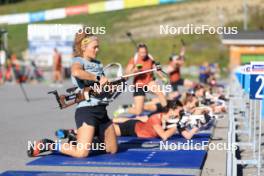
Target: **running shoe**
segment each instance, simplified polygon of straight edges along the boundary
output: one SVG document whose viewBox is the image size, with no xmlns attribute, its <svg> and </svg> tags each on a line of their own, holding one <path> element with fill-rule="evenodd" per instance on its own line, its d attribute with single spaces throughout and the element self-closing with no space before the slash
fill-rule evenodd
<svg viewBox="0 0 264 176">
<path fill-rule="evenodd" d="M 76 135 L 77 135 L 74 130 L 75 129 L 60 129 L 55 132 L 55 136 L 60 139 L 68 139 L 68 143 L 72 142 L 72 144 L 75 144 L 77 140 Z"/>
<path fill-rule="evenodd" d="M 69 138 L 70 135 L 74 135 L 75 136 L 76 135 L 73 129 L 57 129 L 59 130 L 55 131 L 55 136 L 60 139 L 64 139 Z"/>
<path fill-rule="evenodd" d="M 34 144 L 34 146 L 31 145 L 29 146 L 28 147 L 27 153 L 29 157 L 35 157 L 44 152 L 49 151 L 50 151 L 50 145 L 55 143 L 55 142 L 49 139 L 43 139 L 39 141 Z"/>
</svg>

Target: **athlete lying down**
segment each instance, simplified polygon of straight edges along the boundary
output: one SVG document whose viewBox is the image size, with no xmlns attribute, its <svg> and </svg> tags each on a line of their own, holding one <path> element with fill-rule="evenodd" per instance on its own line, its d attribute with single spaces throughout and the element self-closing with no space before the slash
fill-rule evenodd
<svg viewBox="0 0 264 176">
<path fill-rule="evenodd" d="M 190 139 L 198 132 L 200 127 L 207 123 L 212 118 L 200 112 L 199 118 L 191 120 L 192 119 L 188 114 L 184 113 L 182 107 L 175 101 L 169 101 L 166 107 L 162 112 L 156 112 L 151 114 L 147 116 L 137 116 L 134 118 L 121 117 L 115 118 L 113 120 L 115 132 L 117 136 L 133 136 L 143 138 L 152 138 L 159 137 L 163 140 L 166 140 L 178 131 L 185 139 Z M 75 132 L 72 130 L 58 130 L 56 135 L 60 138 L 72 138 L 69 140 L 74 140 Z M 192 128 L 187 128 L 187 126 L 190 127 Z"/>
<path fill-rule="evenodd" d="M 179 118 L 180 116 L 180 112 L 182 111 L 182 107 L 178 106 L 176 102 L 174 101 L 169 101 L 167 107 L 165 108 L 163 112 L 154 113 L 147 118 L 147 120 L 143 119 L 143 120 L 139 117 L 133 118 L 135 119 L 123 118 L 114 118 L 113 120 L 114 124 L 114 128 L 117 136 L 134 136 L 142 138 L 152 138 L 159 137 L 164 141 L 176 133 L 177 130 L 183 137 L 187 139 L 191 139 L 195 133 L 196 134 L 199 130 L 199 128 L 195 127 L 189 130 L 184 127 L 182 127 L 178 125 L 173 126 L 173 127 L 168 129 L 164 128 L 163 123 L 167 123 L 165 122 L 170 119 Z"/>
<path fill-rule="evenodd" d="M 183 95 L 177 94 L 177 96 L 175 97 L 167 97 L 167 101 L 180 101 L 183 106 L 184 110 L 187 112 L 193 113 L 194 112 L 196 107 L 199 107 L 200 110 L 203 106 L 205 110 L 209 108 L 206 107 L 210 107 L 212 110 L 212 112 L 217 114 L 226 112 L 226 108 L 225 101 L 220 99 L 219 100 L 219 95 L 214 96 L 212 95 L 208 92 L 206 90 L 203 86 L 198 86 L 194 89 L 188 92 L 181 94 Z M 142 108 L 146 111 L 159 111 L 163 108 L 162 107 L 157 98 L 153 98 L 152 100 L 144 103 L 144 108 Z M 126 108 L 129 106 L 134 106 L 132 105 L 127 105 L 122 108 Z"/>
</svg>

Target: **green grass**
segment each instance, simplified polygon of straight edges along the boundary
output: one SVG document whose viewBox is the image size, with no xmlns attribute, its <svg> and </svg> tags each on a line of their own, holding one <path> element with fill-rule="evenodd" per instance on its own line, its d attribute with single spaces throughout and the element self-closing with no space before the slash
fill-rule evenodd
<svg viewBox="0 0 264 176">
<path fill-rule="evenodd" d="M 260 7 L 250 7 L 248 11 L 249 11 L 248 29 L 249 31 L 260 30 L 264 30 L 264 13 L 261 9 Z M 237 26 L 239 30 L 243 30 L 243 21 L 234 21 L 226 25 L 229 26 Z"/>
<path fill-rule="evenodd" d="M 178 53 L 181 45 L 180 42 L 180 38 L 183 38 L 187 44 L 186 49 L 186 65 L 199 65 L 205 61 L 212 62 L 218 62 L 221 66 L 225 66 L 228 62 L 227 55 L 227 50 L 220 48 L 221 44 L 217 35 L 208 35 L 181 35 L 176 38 L 168 37 L 145 39 L 138 40 L 145 43 L 149 46 L 150 53 L 158 60 L 162 63 L 166 63 L 169 57 L 172 52 L 172 46 L 176 43 L 176 52 Z M 115 62 L 119 62 L 125 64 L 130 57 L 133 56 L 134 50 L 134 45 L 130 42 L 113 42 L 106 36 L 98 36 L 101 38 L 101 42 L 99 56 L 102 59 L 103 63 Z M 26 37 L 27 25 L 19 25 L 19 27 L 15 26 L 9 26 L 8 29 L 9 33 L 14 35 L 10 35 L 9 40 L 9 45 L 10 51 L 14 52 L 18 54 L 22 51 L 27 48 L 28 43 Z"/>
<path fill-rule="evenodd" d="M 108 35 L 104 36 L 100 36 L 104 38 L 114 33 L 112 25 L 118 21 L 122 20 L 126 20 L 128 16 L 130 11 L 134 11 L 132 10 L 125 10 L 123 11 L 112 12 L 106 13 L 101 13 L 90 15 L 84 15 L 72 16 L 64 19 L 58 20 L 53 20 L 48 22 L 44 22 L 36 23 L 37 24 L 77 24 L 75 23 L 83 24 L 91 26 L 105 26 L 107 30 Z M 18 24 L 20 25 L 15 25 L 1 26 L 5 28 L 6 28 L 9 34 L 8 37 L 9 51 L 17 53 L 19 55 L 21 51 L 25 50 L 28 46 L 27 39 L 27 25 L 29 24 Z"/>
<path fill-rule="evenodd" d="M 172 51 L 172 45 L 176 43 L 176 52 L 179 52 L 180 43 L 180 39 L 183 38 L 187 44 L 186 49 L 186 65 L 199 65 L 205 61 L 212 62 L 218 62 L 223 67 L 227 66 L 228 60 L 228 53 L 227 48 L 222 45 L 219 36 L 206 34 L 207 35 L 186 35 L 152 38 L 137 39 L 137 41 L 145 42 L 149 46 L 150 52 L 154 57 L 162 63 L 167 63 L 169 57 Z M 112 36 L 113 36 L 118 32 L 127 30 L 127 26 L 121 26 L 120 29 L 115 26 L 116 23 L 125 23 L 129 21 L 129 16 L 134 13 L 136 13 L 145 8 L 144 6 L 143 8 L 129 9 L 119 11 L 86 15 L 81 15 L 69 17 L 64 19 L 45 22 L 50 24 L 54 23 L 65 24 L 73 24 L 80 23 L 92 26 L 105 26 L 107 34 L 99 36 L 101 39 L 101 43 L 99 57 L 104 63 L 114 62 L 118 62 L 125 64 L 130 57 L 133 56 L 134 50 L 133 44 L 127 41 L 125 42 L 115 42 Z M 6 27 L 9 33 L 9 49 L 19 55 L 22 51 L 26 49 L 28 45 L 27 40 L 27 27 L 26 23 L 21 25 L 11 25 Z M 48 6 L 37 4 L 40 1 L 36 1 L 36 4 L 29 9 L 31 10 L 39 10 L 38 8 L 46 9 L 65 6 L 86 3 L 86 0 L 69 1 L 55 0 L 54 3 L 47 2 Z M 264 15 L 257 13 L 255 15 L 251 13 L 251 19 L 249 22 L 250 29 L 258 29 L 260 24 L 264 24 Z M 238 26 L 241 30 L 242 22 L 234 22 L 227 25 L 229 26 Z M 152 6 L 147 8 L 154 11 L 160 7 L 162 6 Z M 7 5 L 6 8 L 10 8 L 14 5 Z M 28 1 L 25 3 L 32 3 L 32 1 Z M 24 6 L 22 2 L 20 7 Z M 166 7 L 168 5 L 163 5 L 162 7 Z M 4 7 L 0 7 L 1 14 L 2 13 L 1 8 Z M 65 5 L 64 2 L 68 2 Z M 20 6 L 18 2 L 17 6 Z M 26 10 L 26 7 L 22 10 Z"/>
<path fill-rule="evenodd" d="M 227 51 L 226 49 L 220 49 L 220 42 L 217 36 L 208 34 L 203 36 L 189 35 L 179 36 L 179 39 L 174 39 L 171 37 L 156 38 L 148 39 L 142 39 L 141 41 L 145 42 L 149 47 L 150 52 L 154 57 L 158 61 L 159 61 L 163 64 L 167 63 L 169 57 L 172 52 L 172 46 L 176 43 L 177 47 L 178 45 L 176 52 L 179 52 L 180 38 L 183 38 L 187 44 L 186 49 L 186 65 L 199 65 L 205 61 L 212 62 L 218 62 L 222 66 L 226 66 L 228 62 Z M 101 42 L 101 51 L 99 54 L 99 58 L 103 58 L 103 63 L 112 62 L 119 62 L 123 64 L 126 64 L 129 58 L 133 56 L 134 48 L 133 44 L 129 42 L 123 42 L 111 44 L 110 46 L 108 42 Z M 197 46 L 203 45 L 203 47 L 198 49 Z M 111 53 L 111 55 L 108 54 Z"/>
<path fill-rule="evenodd" d="M 7 27 L 8 35 L 8 48 L 9 52 L 13 53 L 13 52 L 17 54 L 17 55 L 21 55 L 21 52 L 25 50 L 28 46 L 27 35 L 27 24 L 22 24 L 24 25 L 19 25 L 15 26 L 15 25 Z"/>
<path fill-rule="evenodd" d="M 180 51 L 179 50 L 180 45 L 180 39 L 182 38 L 186 41 L 187 45 L 187 56 L 186 54 L 187 61 L 187 65 L 194 64 L 198 65 L 206 60 L 210 62 L 216 61 L 221 63 L 221 65 L 226 65 L 227 61 L 227 52 L 225 51 L 219 50 L 220 45 L 220 41 L 216 35 L 181 35 L 176 37 L 174 36 L 154 38 L 142 39 L 138 39 L 138 41 L 145 42 L 149 47 L 151 54 L 158 60 L 162 63 L 166 63 L 172 51 L 172 45 L 176 43 L 177 48 L 176 52 Z M 127 21 L 130 14 L 134 13 L 137 9 L 129 9 L 125 10 L 105 13 L 101 13 L 89 15 L 81 15 L 69 17 L 65 19 L 50 21 L 47 23 L 52 24 L 58 23 L 63 24 L 69 24 L 80 23 L 85 24 L 91 26 L 105 26 L 107 34 L 99 36 L 101 39 L 101 46 L 99 56 L 102 59 L 103 63 L 115 62 L 119 62 L 125 64 L 130 57 L 133 56 L 134 51 L 134 47 L 132 43 L 128 42 L 113 42 L 112 35 L 116 34 L 114 32 L 120 30 L 113 26 L 116 23 L 122 21 Z M 21 25 L 11 25 L 6 27 L 9 33 L 9 48 L 11 52 L 14 52 L 20 55 L 21 51 L 25 50 L 28 44 L 27 41 L 27 27 L 26 23 Z M 160 7 L 149 7 L 154 9 Z"/>
</svg>

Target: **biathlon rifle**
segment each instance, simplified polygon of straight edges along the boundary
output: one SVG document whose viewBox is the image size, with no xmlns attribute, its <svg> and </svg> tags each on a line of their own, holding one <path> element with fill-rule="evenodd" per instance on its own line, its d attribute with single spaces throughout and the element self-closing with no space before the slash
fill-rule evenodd
<svg viewBox="0 0 264 176">
<path fill-rule="evenodd" d="M 95 96 L 99 96 L 105 93 L 101 91 L 93 88 L 99 85 L 99 82 L 87 80 L 83 80 L 84 86 L 83 90 L 78 88 L 77 86 L 66 89 L 67 94 L 61 94 L 60 96 L 57 90 L 54 90 L 47 93 L 49 94 L 53 94 L 55 97 L 59 105 L 60 109 L 63 109 L 75 104 L 85 100 L 89 100 L 89 99 L 91 95 Z M 118 89 L 118 85 L 119 85 L 123 86 L 125 81 L 130 77 L 135 76 L 147 73 L 157 71 L 161 71 L 165 73 L 166 72 L 162 71 L 160 63 L 156 63 L 156 68 L 151 69 L 129 74 L 113 79 L 105 84 L 101 86 L 103 87 L 107 85 L 107 86 L 111 87 L 111 91 L 109 92 L 107 97 L 109 97 L 113 96 L 113 98 L 117 97 L 116 90 Z M 107 104 L 110 101 L 106 101 Z"/>
</svg>

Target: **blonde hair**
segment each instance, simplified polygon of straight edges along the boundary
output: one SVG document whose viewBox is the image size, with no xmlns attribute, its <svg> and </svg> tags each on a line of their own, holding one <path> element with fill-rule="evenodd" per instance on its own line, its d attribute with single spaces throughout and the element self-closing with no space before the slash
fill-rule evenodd
<svg viewBox="0 0 264 176">
<path fill-rule="evenodd" d="M 86 39 L 84 38 L 94 36 L 88 29 L 87 27 L 84 27 L 78 31 L 75 35 L 75 38 L 73 48 L 73 53 L 74 57 L 83 57 L 82 44 L 83 39 Z"/>
</svg>

